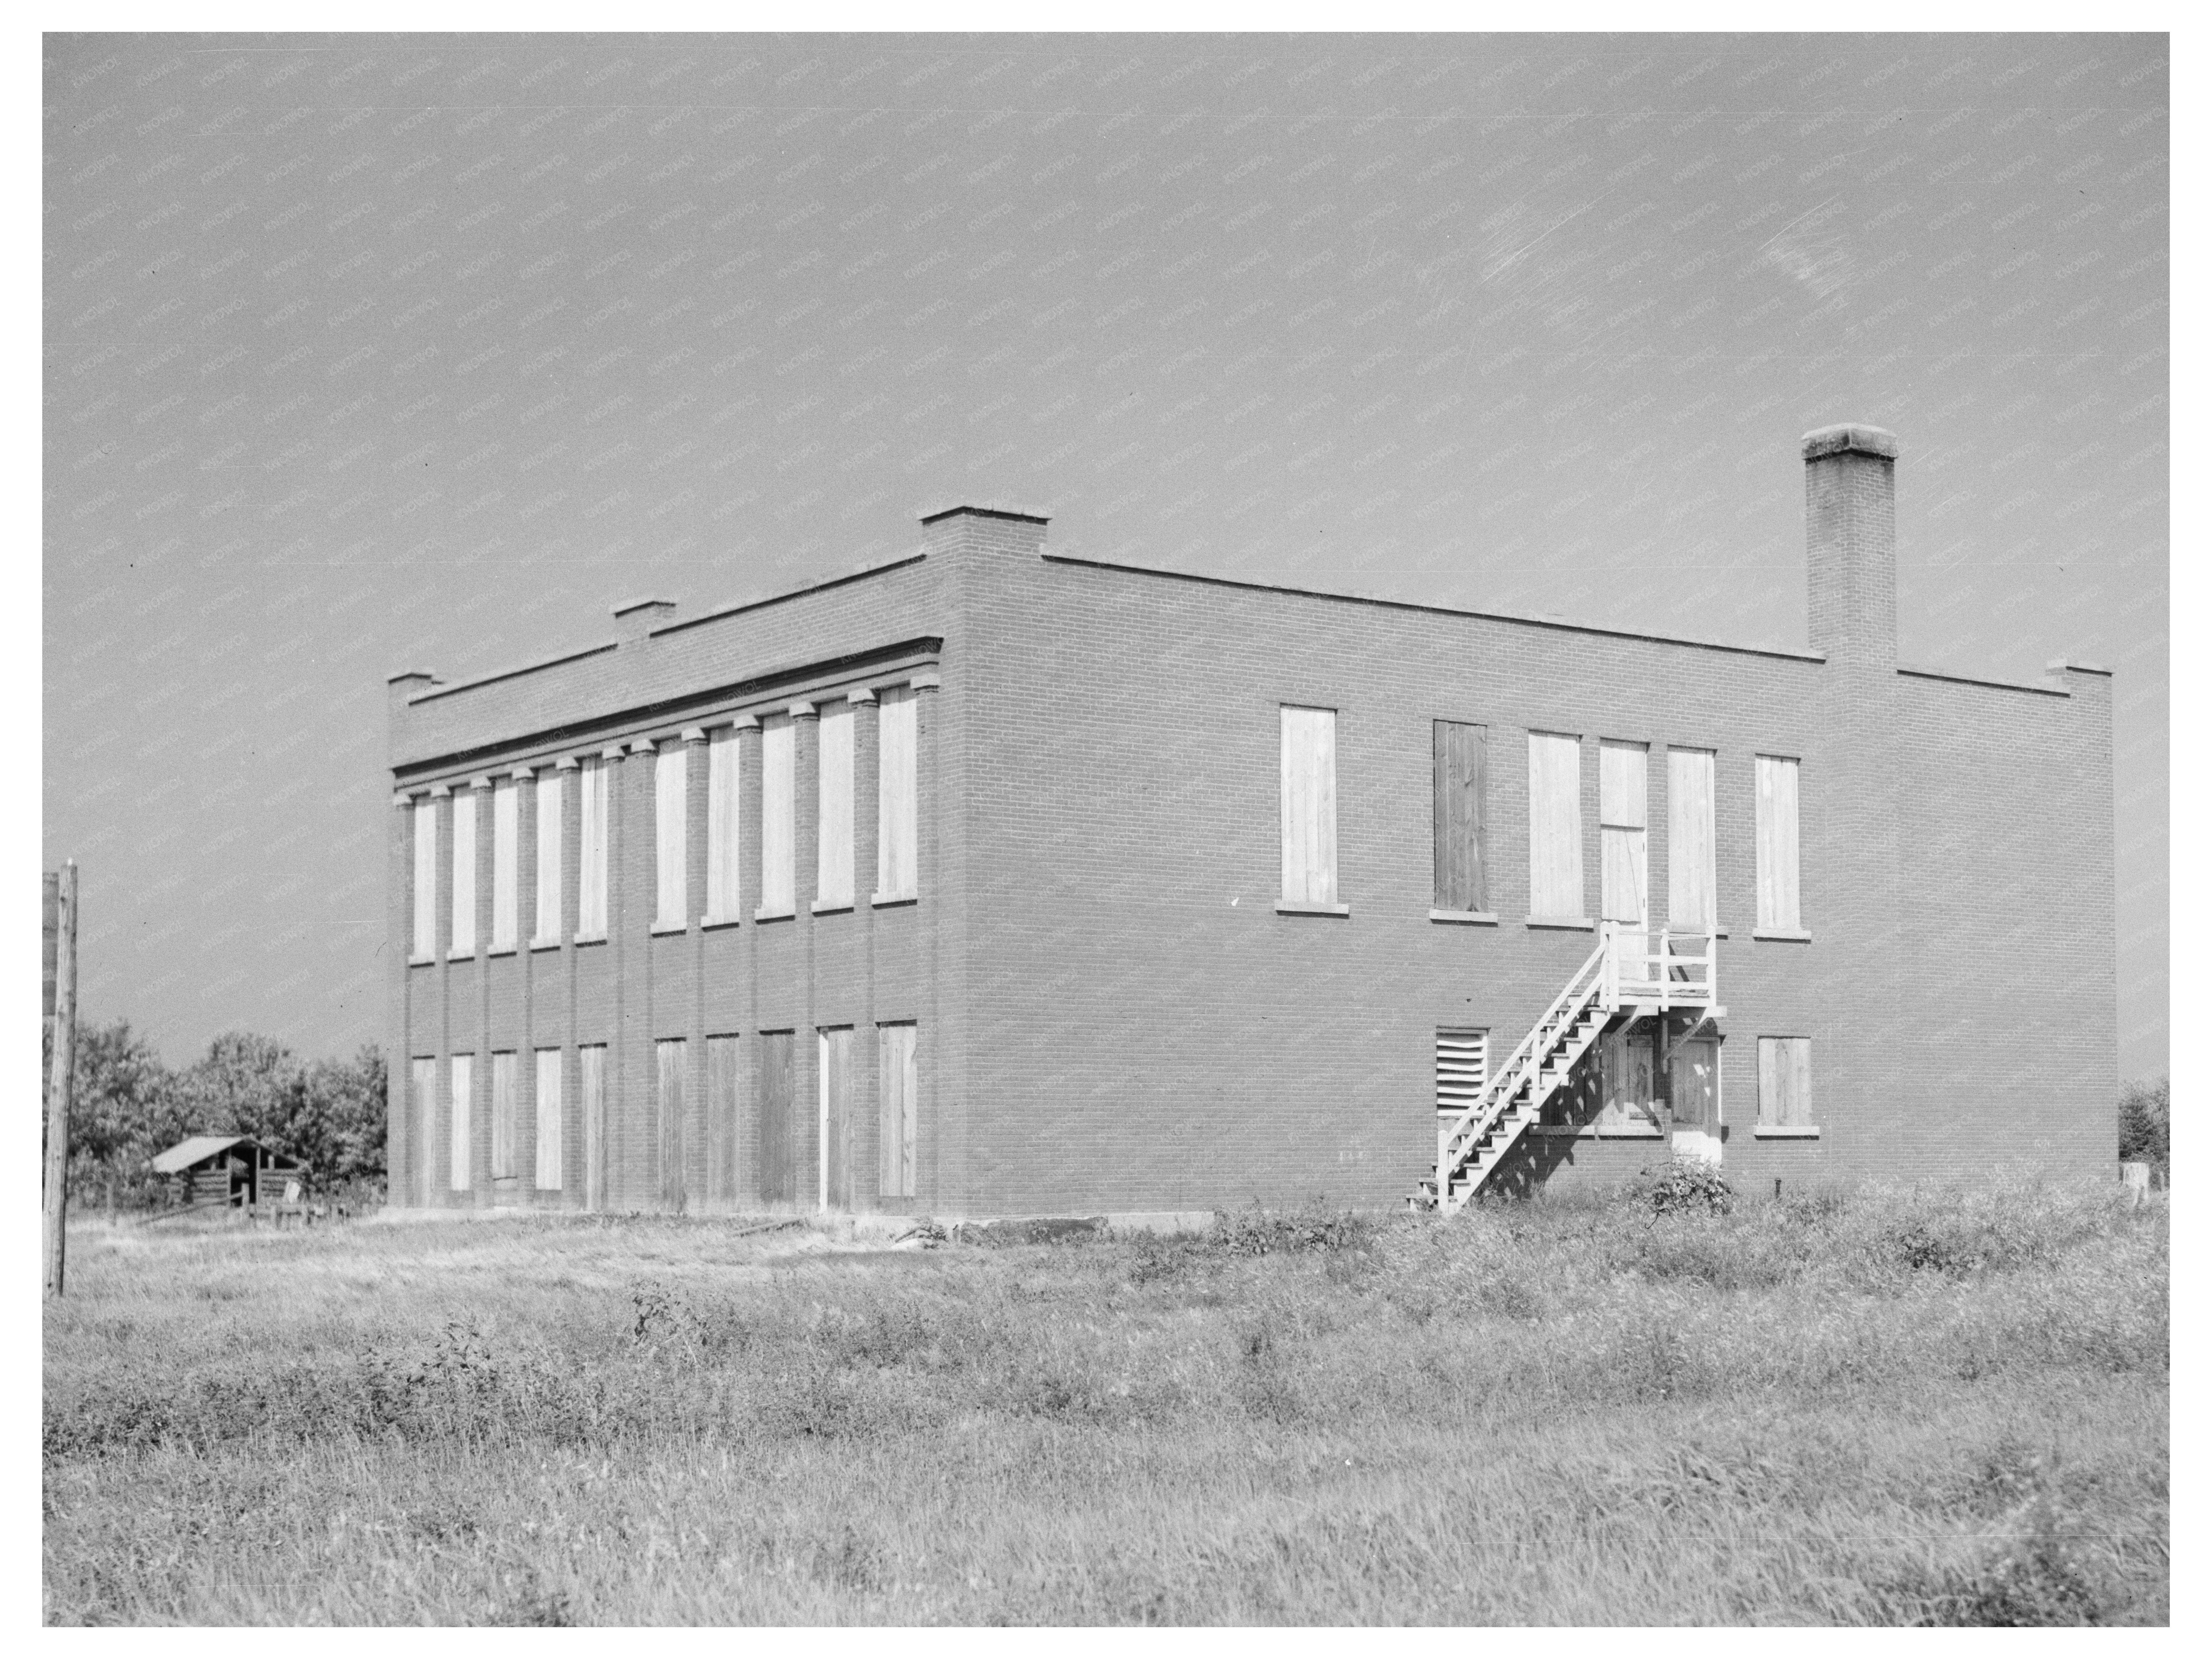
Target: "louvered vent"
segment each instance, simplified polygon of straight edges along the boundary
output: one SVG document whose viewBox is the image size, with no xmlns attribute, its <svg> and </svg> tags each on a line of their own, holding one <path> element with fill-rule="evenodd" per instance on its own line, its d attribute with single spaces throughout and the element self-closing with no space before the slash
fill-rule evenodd
<svg viewBox="0 0 2212 1659">
<path fill-rule="evenodd" d="M 1436 1039 L 1436 1070 L 1437 1109 L 1440 1114 L 1456 1115 L 1474 1103 L 1487 1078 L 1487 1030 L 1438 1030 Z"/>
</svg>

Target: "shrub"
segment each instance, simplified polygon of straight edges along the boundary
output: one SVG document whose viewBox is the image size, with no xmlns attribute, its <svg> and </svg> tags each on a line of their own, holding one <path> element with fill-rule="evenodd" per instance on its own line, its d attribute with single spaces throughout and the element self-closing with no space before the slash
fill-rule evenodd
<svg viewBox="0 0 2212 1659">
<path fill-rule="evenodd" d="M 1366 1250 L 1370 1248 L 1380 1229 L 1376 1218 L 1347 1209 L 1331 1211 L 1318 1199 L 1296 1212 L 1268 1211 L 1255 1200 L 1249 1210 L 1234 1212 L 1218 1211 L 1206 1241 L 1209 1247 L 1233 1255 L 1255 1255 L 1299 1251 Z"/>
<path fill-rule="evenodd" d="M 1726 1215 L 1733 1208 L 1735 1194 L 1717 1166 L 1698 1159 L 1675 1159 L 1656 1170 L 1646 1168 L 1628 1186 L 1629 1202 L 1657 1216 L 1699 1213 Z"/>
<path fill-rule="evenodd" d="M 1965 1572 L 1954 1571 L 1932 1597 L 1924 1623 L 1941 1626 L 1999 1627 L 2079 1626 L 2101 1622 L 2102 1600 L 2075 1554 L 2054 1498 L 2047 1488 L 2039 1492 L 2029 1510 L 2025 1534 Z"/>
</svg>

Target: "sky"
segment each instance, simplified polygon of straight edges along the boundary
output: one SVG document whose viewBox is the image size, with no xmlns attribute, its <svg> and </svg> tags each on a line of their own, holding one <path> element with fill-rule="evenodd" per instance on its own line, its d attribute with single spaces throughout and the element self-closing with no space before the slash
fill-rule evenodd
<svg viewBox="0 0 2212 1659">
<path fill-rule="evenodd" d="M 130 1018 L 178 1063 L 239 1028 L 332 1055 L 381 1037 L 386 675 L 409 667 L 458 679 L 611 636 L 611 605 L 648 592 L 691 608 L 788 589 L 912 549 L 920 514 L 960 501 L 1048 512 L 1054 550 L 1172 568 L 1755 644 L 1804 643 L 1802 432 L 1849 419 L 1897 432 L 1902 660 L 1960 673 L 2030 679 L 2060 656 L 2114 670 L 2121 1073 L 2163 1073 L 2168 1059 L 2168 50 L 2162 36 L 47 36 L 44 38 L 43 848 L 82 867 L 81 1003 L 87 1019 Z"/>
</svg>

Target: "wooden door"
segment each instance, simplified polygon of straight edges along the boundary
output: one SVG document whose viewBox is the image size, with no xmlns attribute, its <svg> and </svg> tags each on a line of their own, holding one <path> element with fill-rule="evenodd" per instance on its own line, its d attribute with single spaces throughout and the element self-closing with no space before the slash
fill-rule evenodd
<svg viewBox="0 0 2212 1659">
<path fill-rule="evenodd" d="M 656 1078 L 657 1157 L 659 1207 L 667 1213 L 682 1213 L 686 1207 L 685 1162 L 685 1121 L 688 1108 L 688 1044 L 681 1038 L 656 1042 Z"/>
<path fill-rule="evenodd" d="M 818 1045 L 818 1105 L 817 1144 L 820 1149 L 817 1200 L 823 1210 L 848 1210 L 852 1207 L 851 1141 L 853 1030 L 848 1027 L 821 1030 Z"/>
<path fill-rule="evenodd" d="M 1673 1120 L 1673 1149 L 1678 1156 L 1694 1157 L 1717 1163 L 1721 1156 L 1718 1042 L 1710 1038 L 1685 1042 L 1675 1053 L 1670 1070 Z"/>
<path fill-rule="evenodd" d="M 757 1141 L 760 1147 L 760 1196 L 766 1204 L 787 1204 L 799 1202 L 800 1188 L 796 1156 L 801 1137 L 795 1134 L 792 1032 L 764 1032 L 760 1040 L 757 1098 L 759 1116 Z"/>
</svg>

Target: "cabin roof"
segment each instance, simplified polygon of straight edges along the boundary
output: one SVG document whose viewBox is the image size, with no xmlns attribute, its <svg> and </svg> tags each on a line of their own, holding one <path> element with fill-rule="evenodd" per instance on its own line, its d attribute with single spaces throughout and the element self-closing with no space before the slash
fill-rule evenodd
<svg viewBox="0 0 2212 1659">
<path fill-rule="evenodd" d="M 204 1134 L 190 1137 L 154 1157 L 151 1168 L 161 1175 L 179 1173 L 240 1146 L 256 1151 L 267 1151 L 251 1137 L 236 1134 L 224 1135 Z M 268 1154 L 274 1164 L 284 1167 L 296 1167 L 296 1161 L 271 1149 Z"/>
</svg>

